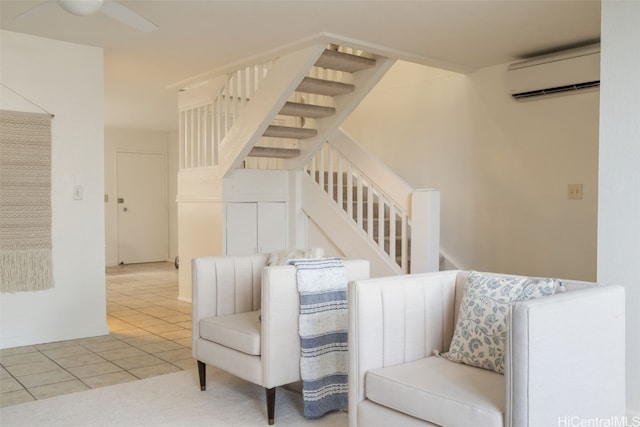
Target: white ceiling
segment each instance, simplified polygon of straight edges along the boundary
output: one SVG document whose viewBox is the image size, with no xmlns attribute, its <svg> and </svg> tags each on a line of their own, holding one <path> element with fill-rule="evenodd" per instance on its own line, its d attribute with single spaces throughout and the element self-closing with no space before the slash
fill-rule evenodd
<svg viewBox="0 0 640 427">
<path fill-rule="evenodd" d="M 244 0 L 227 1 L 209 0 L 152 0 L 118 1 L 155 23 L 160 29 L 151 33 L 138 32 L 102 14 L 83 17 L 71 15 L 56 7 L 48 13 L 17 22 L 13 17 L 43 2 L 27 0 L 0 0 L 1 29 L 105 48 L 105 126 L 171 131 L 177 127 L 176 90 L 167 88 L 181 81 L 322 33 L 330 33 L 397 52 L 402 59 L 464 72 L 491 65 L 504 63 L 551 51 L 597 42 L 600 37 L 600 1 L 584 0 L 412 0 L 373 1 L 369 0 L 314 1 Z"/>
</svg>

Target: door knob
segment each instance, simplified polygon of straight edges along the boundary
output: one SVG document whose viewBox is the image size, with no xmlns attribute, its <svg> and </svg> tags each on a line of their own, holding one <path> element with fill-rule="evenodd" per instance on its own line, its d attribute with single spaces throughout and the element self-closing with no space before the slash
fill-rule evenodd
<svg viewBox="0 0 640 427">
<path fill-rule="evenodd" d="M 127 207 L 123 207 L 123 211 L 126 212 L 128 211 L 128 208 Z"/>
</svg>

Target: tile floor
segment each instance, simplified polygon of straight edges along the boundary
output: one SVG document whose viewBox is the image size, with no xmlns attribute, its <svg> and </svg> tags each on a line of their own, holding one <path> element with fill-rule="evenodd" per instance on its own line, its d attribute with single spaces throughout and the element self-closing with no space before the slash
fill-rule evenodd
<svg viewBox="0 0 640 427">
<path fill-rule="evenodd" d="M 90 389 L 154 376 L 195 367 L 196 363 L 191 354 L 191 304 L 178 301 L 178 272 L 172 263 L 149 263 L 106 268 L 107 318 L 110 335 L 0 350 L 0 407 L 51 397 L 57 395 Z"/>
</svg>

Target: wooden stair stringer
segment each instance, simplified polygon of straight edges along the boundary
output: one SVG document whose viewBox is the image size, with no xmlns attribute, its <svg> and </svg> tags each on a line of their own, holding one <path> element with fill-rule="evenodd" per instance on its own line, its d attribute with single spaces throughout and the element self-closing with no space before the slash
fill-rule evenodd
<svg viewBox="0 0 640 427">
<path fill-rule="evenodd" d="M 284 169 L 303 169 L 313 154 L 323 143 L 331 138 L 339 127 L 367 95 L 384 76 L 396 60 L 392 58 L 376 57 L 376 66 L 353 74 L 353 80 L 355 87 L 354 91 L 349 94 L 338 96 L 334 98 L 334 105 L 337 114 L 327 117 L 316 119 L 316 126 L 318 133 L 316 137 L 306 139 L 300 147 L 301 153 L 300 157 L 284 160 Z"/>
<path fill-rule="evenodd" d="M 303 173 L 301 184 L 302 208 L 306 215 L 318 226 L 340 251 L 350 258 L 370 259 L 371 277 L 377 277 L 401 274 L 400 266 L 391 260 L 357 225 L 335 202 L 331 201 L 327 194 L 315 183 L 311 177 Z"/>
<path fill-rule="evenodd" d="M 281 57 L 275 62 L 260 87 L 227 134 L 220 146 L 218 173 L 222 178 L 240 166 L 254 146 L 258 143 L 264 132 L 303 79 L 310 68 L 324 51 L 324 45 L 314 45 Z"/>
</svg>

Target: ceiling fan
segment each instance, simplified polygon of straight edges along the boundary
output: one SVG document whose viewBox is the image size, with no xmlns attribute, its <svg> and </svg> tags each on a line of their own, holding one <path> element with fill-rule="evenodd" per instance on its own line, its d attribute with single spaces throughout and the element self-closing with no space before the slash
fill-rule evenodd
<svg viewBox="0 0 640 427">
<path fill-rule="evenodd" d="M 24 20 L 37 15 L 51 11 L 59 6 L 67 12 L 77 16 L 88 16 L 98 13 L 102 13 L 126 25 L 143 32 L 150 32 L 155 31 L 158 27 L 154 24 L 136 12 L 112 0 L 49 0 L 38 5 L 15 17 L 16 21 Z"/>
</svg>

